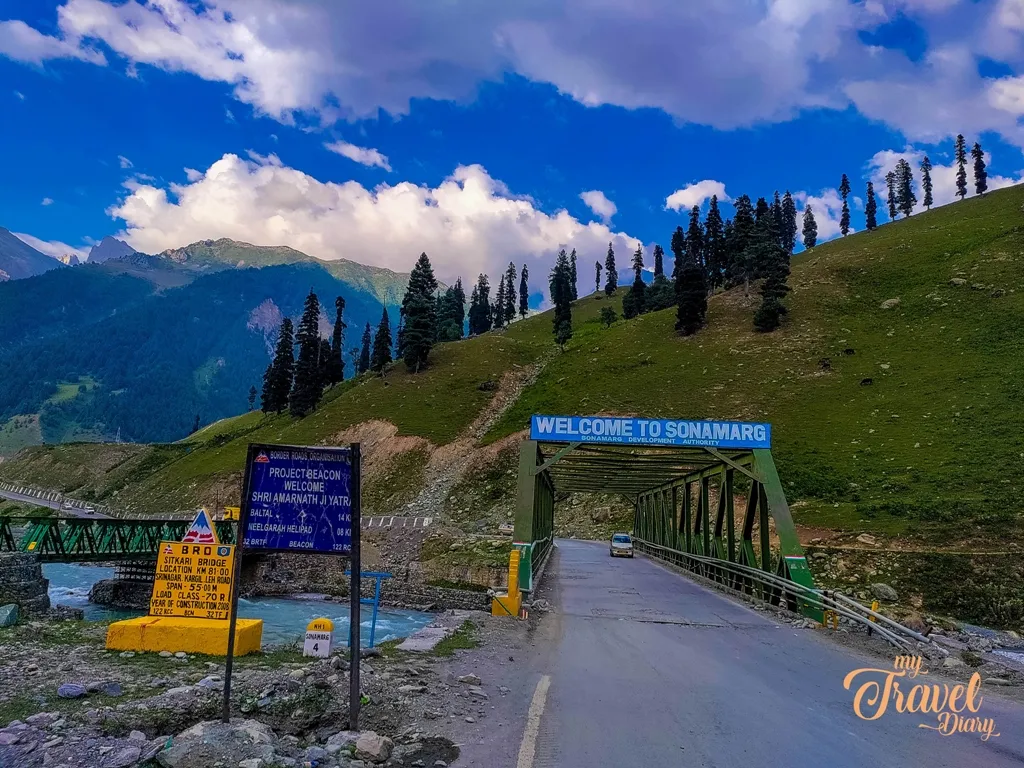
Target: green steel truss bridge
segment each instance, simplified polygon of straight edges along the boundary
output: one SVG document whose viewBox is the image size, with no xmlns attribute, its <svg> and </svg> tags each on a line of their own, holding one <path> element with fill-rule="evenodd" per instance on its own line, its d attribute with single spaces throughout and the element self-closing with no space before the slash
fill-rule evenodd
<svg viewBox="0 0 1024 768">
<path fill-rule="evenodd" d="M 191 523 L 191 519 L 123 519 L 103 518 L 99 519 L 51 517 L 31 518 L 1 517 L 0 522 L 0 552 L 22 552 L 36 554 L 40 562 L 97 562 L 130 561 L 156 559 L 159 542 L 163 540 L 180 541 Z M 236 541 L 234 523 L 220 521 L 215 523 L 221 543 L 232 544 Z"/>
<path fill-rule="evenodd" d="M 770 449 L 731 450 L 696 447 L 642 446 L 526 440 L 521 444 L 514 540 L 523 553 L 520 570 L 520 588 L 528 592 L 552 545 L 556 492 L 620 494 L 634 510 L 634 548 L 727 588 L 822 620 L 822 605 L 795 529 Z M 746 503 L 737 511 L 736 496 L 745 497 Z"/>
</svg>

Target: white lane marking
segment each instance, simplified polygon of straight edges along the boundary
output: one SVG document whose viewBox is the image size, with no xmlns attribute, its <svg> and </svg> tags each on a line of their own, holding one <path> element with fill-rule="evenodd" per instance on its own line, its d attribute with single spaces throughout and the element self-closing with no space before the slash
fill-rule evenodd
<svg viewBox="0 0 1024 768">
<path fill-rule="evenodd" d="M 517 768 L 532 768 L 534 759 L 541 717 L 545 707 L 547 694 L 550 684 L 550 676 L 544 674 L 538 683 L 529 708 L 525 730 L 518 755 Z"/>
</svg>

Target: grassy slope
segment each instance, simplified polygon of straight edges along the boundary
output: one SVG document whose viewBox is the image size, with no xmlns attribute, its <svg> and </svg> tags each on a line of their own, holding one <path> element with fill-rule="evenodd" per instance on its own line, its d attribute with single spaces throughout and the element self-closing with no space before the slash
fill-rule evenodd
<svg viewBox="0 0 1024 768">
<path fill-rule="evenodd" d="M 551 357 L 542 374 L 487 436 L 490 441 L 524 428 L 530 413 L 610 412 L 693 418 L 763 419 L 773 422 L 776 460 L 799 519 L 806 524 L 905 533 L 1007 536 L 1007 523 L 1015 520 L 1019 480 L 1005 471 L 1019 461 L 1018 437 L 1024 424 L 1019 377 L 1024 356 L 1014 338 L 1024 313 L 1020 268 L 1024 259 L 1024 187 L 1000 191 L 827 244 L 794 258 L 789 320 L 782 330 L 765 336 L 751 329 L 752 306 L 738 289 L 711 299 L 708 328 L 688 340 L 674 335 L 672 310 L 603 328 L 596 318 L 605 298 L 586 296 L 573 307 L 576 335 L 564 354 L 551 355 L 550 316 L 531 317 L 500 333 L 436 348 L 429 371 L 413 377 L 397 366 L 385 382 L 375 378 L 340 386 L 316 414 L 302 421 L 249 414 L 213 425 L 193 436 L 146 477 L 136 467 L 120 497 L 152 509 L 192 498 L 212 475 L 238 472 L 247 441 L 307 443 L 325 440 L 348 426 L 375 417 L 396 423 L 400 434 L 421 436 L 439 444 L 451 441 L 470 423 L 491 395 L 477 387 L 512 367 Z M 57 486 L 64 479 L 41 447 L 0 466 L 0 474 Z M 64 446 L 64 460 L 88 464 L 99 447 Z M 881 302 L 899 297 L 899 307 L 883 311 Z M 949 283 L 959 276 L 968 282 L 960 288 Z M 116 483 L 103 482 L 109 494 Z"/>
</svg>

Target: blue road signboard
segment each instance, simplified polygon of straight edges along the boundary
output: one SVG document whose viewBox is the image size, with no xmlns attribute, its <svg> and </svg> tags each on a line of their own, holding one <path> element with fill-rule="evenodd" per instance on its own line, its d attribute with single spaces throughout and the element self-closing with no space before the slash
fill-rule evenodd
<svg viewBox="0 0 1024 768">
<path fill-rule="evenodd" d="M 657 419 L 626 417 L 532 415 L 530 439 L 539 441 L 576 442 L 610 444 L 757 449 L 771 447 L 771 424 L 721 421 Z"/>
<path fill-rule="evenodd" d="M 287 446 L 252 445 L 248 460 L 248 493 L 240 520 L 240 540 L 246 550 L 263 550 L 337 554 L 351 552 L 353 530 L 353 465 L 351 449 Z"/>
</svg>

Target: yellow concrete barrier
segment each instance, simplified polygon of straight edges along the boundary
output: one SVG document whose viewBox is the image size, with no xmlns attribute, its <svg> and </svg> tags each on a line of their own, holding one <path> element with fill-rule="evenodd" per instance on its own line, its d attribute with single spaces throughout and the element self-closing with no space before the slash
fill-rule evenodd
<svg viewBox="0 0 1024 768">
<path fill-rule="evenodd" d="M 157 652 L 161 651 L 194 653 L 223 656 L 227 654 L 229 622 L 224 620 L 171 617 L 144 616 L 111 624 L 108 629 L 106 647 L 112 650 Z M 260 651 L 263 621 L 256 619 L 239 619 L 236 626 L 234 655 L 241 656 Z"/>
<path fill-rule="evenodd" d="M 516 548 L 510 554 L 508 581 L 508 593 L 504 595 L 496 595 L 492 601 L 492 616 L 510 616 L 518 619 L 521 607 L 521 595 L 518 582 L 520 559 L 520 553 Z"/>
</svg>

